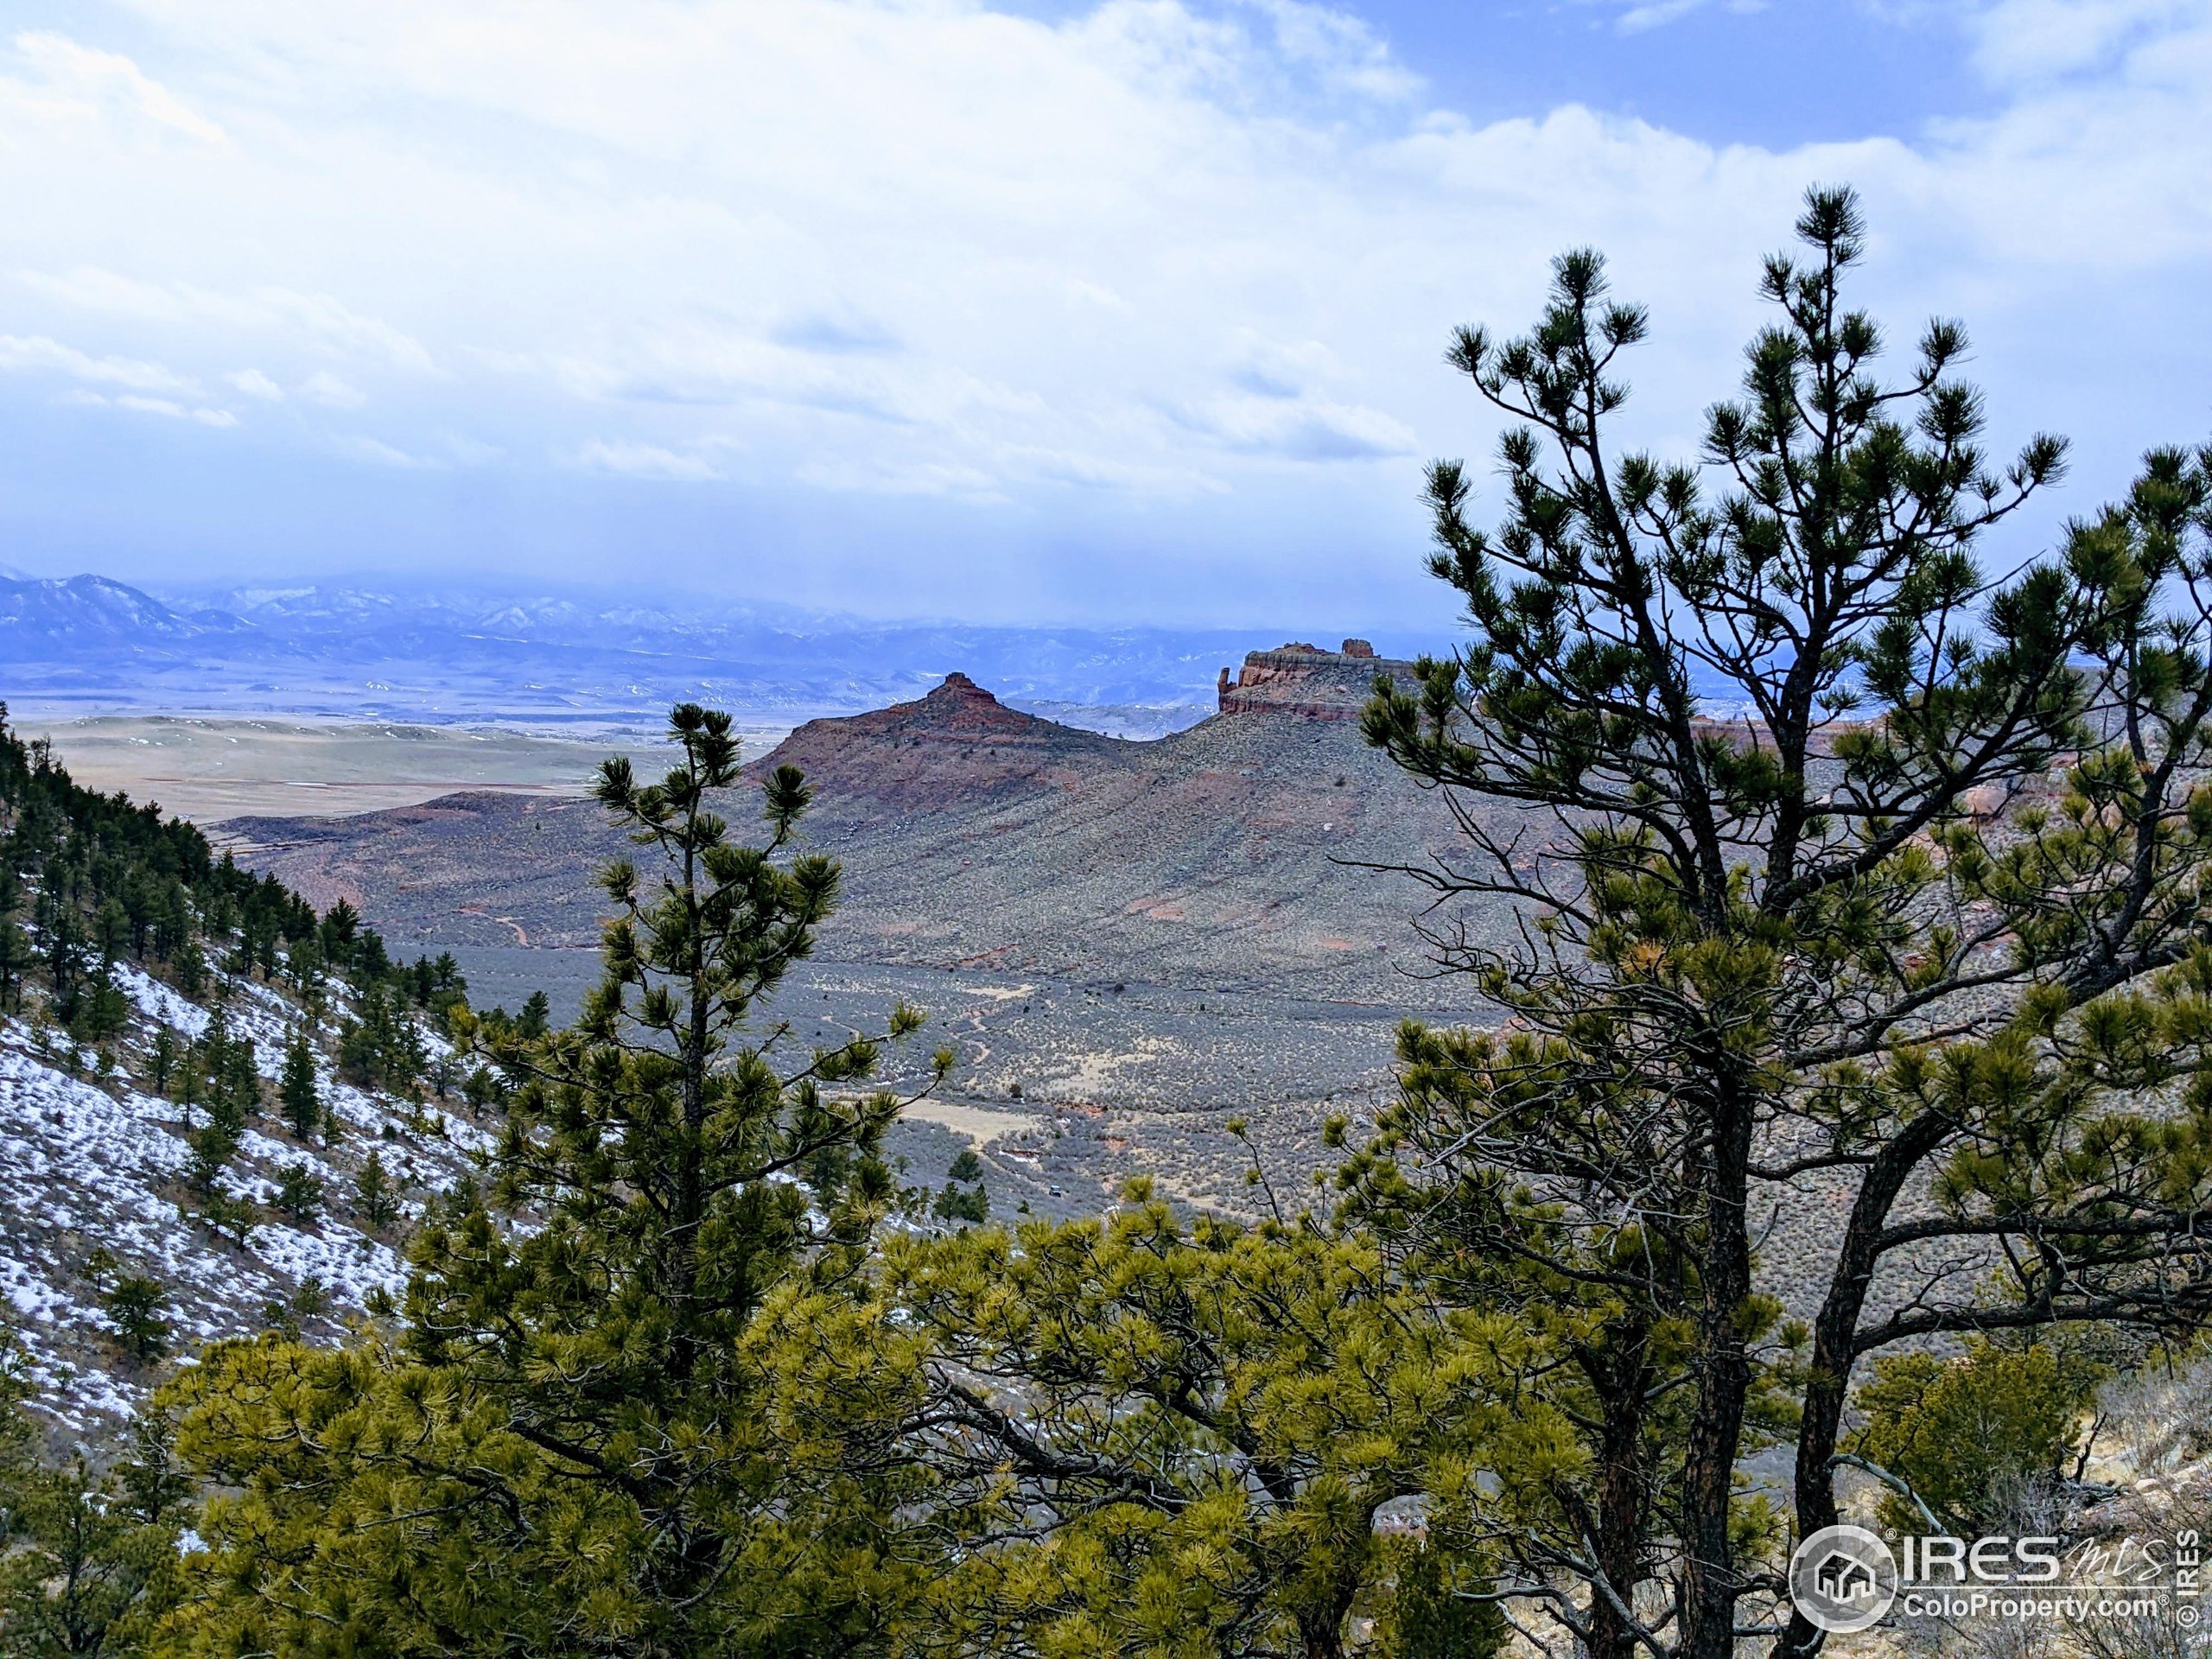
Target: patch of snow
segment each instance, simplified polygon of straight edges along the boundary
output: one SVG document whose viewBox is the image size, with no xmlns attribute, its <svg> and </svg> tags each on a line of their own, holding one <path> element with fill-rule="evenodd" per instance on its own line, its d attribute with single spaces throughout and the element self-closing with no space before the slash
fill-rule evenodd
<svg viewBox="0 0 2212 1659">
<path fill-rule="evenodd" d="M 197 1038 L 205 1031 L 212 1018 L 207 1010 L 129 963 L 118 962 L 111 971 L 114 981 L 147 1019 L 167 1026 L 189 1038 Z"/>
</svg>

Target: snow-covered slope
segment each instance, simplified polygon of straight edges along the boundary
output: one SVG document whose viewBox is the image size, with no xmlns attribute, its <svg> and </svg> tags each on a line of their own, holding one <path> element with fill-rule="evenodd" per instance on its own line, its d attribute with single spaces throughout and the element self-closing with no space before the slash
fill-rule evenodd
<svg viewBox="0 0 2212 1659">
<path fill-rule="evenodd" d="M 41 1408 L 70 1431 L 95 1434 L 128 1414 L 166 1372 L 209 1341 L 290 1320 L 304 1332 L 335 1338 L 377 1289 L 398 1290 L 405 1271 L 395 1248 L 429 1198 L 462 1179 L 490 1137 L 460 1117 L 461 1101 L 413 1103 L 364 1091 L 338 1079 L 325 1052 L 318 1055 L 320 1094 L 343 1128 L 333 1145 L 299 1141 L 272 1116 L 256 1117 L 217 1181 L 231 1198 L 254 1199 L 263 1207 L 244 1247 L 198 1218 L 184 1174 L 189 1156 L 184 1108 L 144 1091 L 145 1059 L 162 1026 L 188 1039 L 206 1028 L 210 1013 L 139 970 L 118 963 L 115 976 L 136 1011 L 107 1079 L 67 1062 L 68 1040 L 0 1018 L 0 1287 L 33 1360 Z M 102 1306 L 103 1287 L 120 1275 L 147 1275 L 166 1287 L 170 1357 L 149 1367 L 128 1358 Z M 301 1010 L 274 989 L 251 982 L 228 982 L 226 1010 L 232 1035 L 252 1039 L 261 1073 L 274 1081 Z M 402 1217 L 375 1237 L 352 1211 L 357 1173 L 373 1150 L 403 1187 Z M 305 1163 L 325 1184 L 321 1218 L 297 1226 L 267 1207 L 283 1166 Z"/>
</svg>

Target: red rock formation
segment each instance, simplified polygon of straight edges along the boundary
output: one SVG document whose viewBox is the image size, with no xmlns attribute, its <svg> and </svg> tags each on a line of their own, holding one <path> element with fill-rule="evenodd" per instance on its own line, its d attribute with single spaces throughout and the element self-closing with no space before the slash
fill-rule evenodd
<svg viewBox="0 0 2212 1659">
<path fill-rule="evenodd" d="M 915 808 L 1029 788 L 1062 786 L 1087 767 L 1121 764 L 1119 741 L 1010 709 L 962 672 L 954 671 L 922 699 L 853 716 L 819 719 L 801 727 L 772 753 L 747 768 L 757 772 L 786 762 L 798 765 L 823 794 L 839 793 Z"/>
<path fill-rule="evenodd" d="M 1354 721 L 1371 696 L 1376 674 L 1382 671 L 1410 684 L 1414 668 L 1411 663 L 1379 658 L 1368 641 L 1346 639 L 1342 652 L 1325 652 L 1307 643 L 1292 642 L 1274 650 L 1249 653 L 1233 685 L 1224 668 L 1217 691 L 1221 713 L 1277 713 L 1319 720 Z"/>
</svg>

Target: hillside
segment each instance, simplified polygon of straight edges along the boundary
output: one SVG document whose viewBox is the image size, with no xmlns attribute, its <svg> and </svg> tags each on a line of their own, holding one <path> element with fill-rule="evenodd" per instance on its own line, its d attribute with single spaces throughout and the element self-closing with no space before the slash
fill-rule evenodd
<svg viewBox="0 0 2212 1659">
<path fill-rule="evenodd" d="M 1423 999 L 1423 950 L 1411 925 L 1424 892 L 1402 876 L 1358 868 L 1421 861 L 1459 843 L 1450 810 L 1363 745 L 1354 718 L 1376 671 L 1403 673 L 1406 664 L 1297 645 L 1250 655 L 1211 718 L 1154 741 L 1114 740 L 1020 713 L 957 672 L 917 702 L 804 725 L 750 770 L 798 765 L 816 790 L 805 834 L 845 867 L 844 906 L 821 943 L 824 960 L 938 966 L 1395 1003 Z M 251 843 L 245 858 L 323 904 L 344 899 L 411 950 L 420 945 L 584 945 L 596 942 L 594 867 L 625 850 L 589 801 L 463 793 L 410 809 L 341 819 L 240 819 L 225 827 Z"/>
<path fill-rule="evenodd" d="M 265 1111 L 249 1124 L 212 1188 L 252 1217 L 244 1241 L 213 1224 L 207 1197 L 191 1186 L 193 1113 L 148 1082 L 156 1036 L 166 1031 L 181 1048 L 207 1033 L 212 1013 L 137 968 L 119 966 L 115 978 L 132 1003 L 124 1029 L 107 1040 L 108 1068 L 35 1020 L 0 1018 L 0 1285 L 30 1357 L 39 1405 L 72 1433 L 98 1434 L 127 1418 L 157 1378 L 159 1369 L 125 1352 L 105 1297 L 123 1277 L 144 1276 L 162 1287 L 166 1354 L 189 1355 L 207 1342 L 286 1324 L 333 1339 L 381 1293 L 397 1294 L 405 1281 L 398 1245 L 429 1201 L 467 1178 L 488 1135 L 464 1117 L 460 1099 L 424 1103 L 342 1080 L 331 1057 L 342 1002 L 315 1045 L 316 1084 L 333 1128 L 304 1139 Z M 303 1010 L 274 988 L 226 981 L 217 992 L 232 1038 L 252 1043 L 254 1069 L 271 1096 Z M 395 1216 L 379 1226 L 362 1216 L 355 1184 L 372 1152 L 399 1190 Z M 323 1186 L 322 1212 L 313 1220 L 292 1221 L 273 1207 L 285 1172 L 303 1168 Z"/>
<path fill-rule="evenodd" d="M 437 1009 L 466 988 L 450 961 L 401 965 L 349 911 L 320 915 L 279 884 L 218 858 L 196 828 L 79 785 L 41 745 L 12 734 L 0 707 L 0 1287 L 8 1343 L 22 1344 L 35 1401 L 53 1425 L 97 1440 L 130 1414 L 169 1357 L 187 1358 L 209 1340 L 280 1326 L 330 1338 L 404 1281 L 398 1247 L 427 1205 L 465 1179 L 488 1135 L 470 1122 L 455 1056 L 431 1030 Z"/>
</svg>

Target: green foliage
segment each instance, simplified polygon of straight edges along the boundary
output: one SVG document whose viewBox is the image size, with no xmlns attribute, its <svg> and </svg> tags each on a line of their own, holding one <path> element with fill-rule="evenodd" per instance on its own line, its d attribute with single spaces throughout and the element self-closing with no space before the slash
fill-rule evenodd
<svg viewBox="0 0 2212 1659">
<path fill-rule="evenodd" d="M 343 904 L 319 921 L 310 905 L 271 876 L 255 876 L 214 853 L 194 825 L 74 784 L 43 739 L 28 742 L 10 729 L 0 703 L 0 1007 L 22 1012 L 26 986 L 41 971 L 51 1005 L 39 1011 L 72 1037 L 64 1059 L 74 1071 L 85 1049 L 107 1049 L 127 1026 L 130 1007 L 113 970 L 125 958 L 166 975 L 188 1000 L 228 996 L 232 976 L 289 976 L 315 1014 L 324 1003 L 323 972 L 333 967 L 350 978 L 365 1005 L 350 1071 L 359 1080 L 405 1089 L 423 1071 L 420 1039 L 407 1012 L 411 1002 L 434 1020 L 463 996 L 465 982 L 449 955 L 404 968 L 391 962 L 382 940 Z M 226 1085 L 219 1056 L 197 1052 L 198 1084 L 184 1071 L 182 1098 L 197 1105 L 203 1087 L 219 1100 Z M 155 1090 L 166 1093 L 175 1058 L 162 1034 L 153 1058 Z M 247 1114 L 257 1109 L 257 1083 L 248 1097 L 232 1072 L 228 1085 Z M 35 952 L 19 918 L 27 910 L 39 933 Z"/>
<path fill-rule="evenodd" d="M 148 1081 L 156 1096 L 167 1096 L 180 1058 L 179 1046 L 170 1028 L 164 1024 L 156 1030 L 148 1058 Z"/>
<path fill-rule="evenodd" d="M 214 1193 L 219 1175 L 236 1151 L 245 1126 L 245 1115 L 227 1091 L 213 1096 L 207 1103 L 207 1122 L 186 1135 L 190 1154 L 185 1173 L 188 1182 L 204 1197 Z"/>
<path fill-rule="evenodd" d="M 326 1185 L 314 1172 L 311 1166 L 302 1161 L 285 1165 L 280 1169 L 274 1204 L 276 1208 L 296 1226 L 309 1224 L 319 1217 Z"/>
<path fill-rule="evenodd" d="M 200 1219 L 219 1236 L 227 1236 L 241 1249 L 247 1247 L 253 1231 L 262 1222 L 261 1208 L 251 1199 L 213 1188 L 204 1196 L 200 1205 Z"/>
<path fill-rule="evenodd" d="M 1450 359 L 1506 420 L 1501 522 L 1478 529 L 1462 462 L 1432 466 L 1433 570 L 1463 601 L 1471 642 L 1452 659 L 1422 661 L 1414 689 L 1380 678 L 1364 733 L 1419 779 L 1513 809 L 1461 815 L 1475 854 L 1416 871 L 1442 898 L 1516 905 L 1522 931 L 1438 929 L 1435 952 L 1499 1007 L 1508 1035 L 1403 1032 L 1404 1099 L 1346 1173 L 1348 1201 L 1456 1300 L 1511 1308 L 1560 1349 L 1539 1389 L 1583 1425 L 1594 1478 L 1537 1519 L 1497 1514 L 1487 1531 L 1535 1586 L 1581 1586 L 1575 1607 L 1534 1590 L 1599 1659 L 1673 1643 L 1683 1659 L 1730 1659 L 1781 1534 L 1739 1482 L 1740 1459 L 1780 1435 L 1797 1440 L 1795 1526 L 1806 1533 L 1835 1521 L 1834 1455 L 1853 1368 L 1893 1345 L 1951 1334 L 2094 1322 L 2184 1341 L 2212 1311 L 2212 1093 L 2196 1083 L 2211 977 L 2198 923 L 2212 835 L 2212 452 L 2152 451 L 2126 500 L 2070 526 L 2055 556 L 1982 569 L 1981 543 L 2063 469 L 2063 444 L 2039 435 L 2005 462 L 1984 448 L 1984 400 L 1957 375 L 1967 342 L 1957 324 L 1929 323 L 1902 373 L 1882 373 L 1883 330 L 1846 297 L 1866 237 L 1851 192 L 1818 189 L 1761 281 L 1772 321 L 1751 342 L 1739 396 L 1713 405 L 1694 459 L 1661 461 L 1619 441 L 1625 356 L 1647 334 L 1645 312 L 1613 298 L 1595 252 L 1561 256 L 1543 315 L 1518 339 L 1461 329 Z M 1809 1330 L 1783 1325 L 1758 1247 L 1769 1217 L 1827 1215 L 1837 1182 L 1847 1191 Z M 1904 1287 L 1878 1312 L 1867 1287 L 1892 1271 Z M 1802 1655 L 1820 1638 L 1801 1619 L 1783 1645 Z M 1964 1254 L 1994 1277 L 1926 1266 Z M 1936 1213 L 1902 1217 L 1904 1195 L 1924 1191 Z"/>
<path fill-rule="evenodd" d="M 359 1087 L 379 1087 L 404 1093 L 422 1077 L 427 1064 L 419 1031 L 407 1014 L 404 993 L 373 980 L 361 990 L 358 1015 L 342 1023 L 337 1046 L 337 1067 L 346 1080 Z"/>
<path fill-rule="evenodd" d="M 1508 1628 L 1497 1604 L 1488 1597 L 1492 1586 L 1469 1573 L 1466 1559 L 1443 1546 L 1411 1542 L 1396 1554 L 1393 1595 L 1375 1633 L 1377 1659 L 1467 1659 L 1504 1651 Z"/>
<path fill-rule="evenodd" d="M 181 1653 L 846 1654 L 880 1644 L 884 1622 L 930 1589 L 929 1478 L 902 1449 L 924 1395 L 918 1337 L 892 1322 L 862 1273 L 876 1223 L 898 1197 L 876 1152 L 897 1098 L 830 1092 L 868 1082 L 881 1054 L 872 1039 L 817 1052 L 790 1075 L 736 1037 L 755 1004 L 806 954 L 836 891 L 835 866 L 789 850 L 806 791 L 791 772 L 767 781 L 766 848 L 735 845 L 709 802 L 740 782 L 728 717 L 685 706 L 671 721 L 685 760 L 661 783 L 640 786 L 620 761 L 606 768 L 601 798 L 659 859 L 649 881 L 626 862 L 608 871 L 607 975 L 575 1028 L 530 1039 L 455 1007 L 448 1023 L 512 1084 L 491 1198 L 543 1224 L 512 1232 L 480 1202 L 435 1205 L 410 1248 L 414 1270 L 397 1324 L 337 1353 L 307 1349 L 279 1335 L 220 1346 L 170 1386 L 187 1460 L 226 1488 L 201 1523 L 212 1554 L 168 1639 Z M 888 1034 L 909 1034 L 921 1016 L 900 1008 Z M 828 1166 L 834 1186 L 803 1179 Z"/>
<path fill-rule="evenodd" d="M 158 1421 L 139 1424 L 130 1453 L 116 1465 L 99 1470 L 81 1447 L 59 1467 L 44 1465 L 35 1456 L 35 1435 L 20 1407 L 26 1395 L 20 1349 L 10 1336 L 0 1332 L 0 1649 L 15 1659 L 60 1659 L 64 1656 L 136 1653 L 179 1588 L 178 1538 L 190 1515 L 168 1460 L 165 1432 Z"/>
<path fill-rule="evenodd" d="M 980 1225 L 988 1218 L 988 1197 L 980 1185 L 968 1190 L 949 1184 L 936 1194 L 931 1206 L 931 1213 L 940 1220 Z"/>
<path fill-rule="evenodd" d="M 2088 1405 L 2104 1370 L 2045 1344 L 2009 1347 L 1978 1339 L 1961 1356 L 1946 1361 L 1923 1352 L 1882 1357 L 1853 1398 L 1863 1424 L 1847 1442 L 1848 1450 L 1907 1484 L 1946 1533 L 1972 1538 L 2000 1529 L 2014 1501 L 2037 1487 L 2055 1491 L 2076 1457 Z M 1919 1533 L 1928 1527 L 1916 1504 L 1893 1490 L 1882 1499 L 1883 1521 L 1895 1533 Z"/>
<path fill-rule="evenodd" d="M 193 1154 L 188 1168 L 188 1181 L 203 1194 L 212 1190 L 216 1176 L 233 1154 L 249 1120 L 261 1107 L 261 1086 L 252 1041 L 231 1036 L 226 1016 L 219 1010 L 186 1054 L 182 1097 L 190 1122 L 192 1104 L 205 1105 L 207 1122 L 187 1135 Z"/>
<path fill-rule="evenodd" d="M 533 1040 L 543 1037 L 550 1027 L 550 1000 L 545 992 L 541 989 L 532 991 L 525 1001 L 516 1027 L 518 1036 L 525 1040 Z"/>
<path fill-rule="evenodd" d="M 22 995 L 25 973 L 35 965 L 37 958 L 31 947 L 29 937 L 11 911 L 0 909 L 0 1007 L 19 1014 L 22 1007 Z"/>
<path fill-rule="evenodd" d="M 1111 1220 L 895 1242 L 887 1251 L 887 1280 L 909 1318 L 931 1336 L 946 1440 L 931 1461 L 947 1477 L 965 1470 L 992 1481 L 976 1522 L 1006 1541 L 966 1557 L 938 1609 L 964 1651 L 1170 1655 L 1343 1652 L 1359 1619 L 1390 1613 L 1399 1554 L 1374 1526 L 1382 1505 L 1420 1491 L 1447 1508 L 1471 1486 L 1478 1467 L 1516 1468 L 1538 1482 L 1579 1467 L 1562 1426 L 1540 1412 L 1521 1414 L 1496 1387 L 1526 1347 L 1508 1321 L 1465 1317 L 1439 1323 L 1408 1297 L 1370 1244 L 1306 1227 L 1247 1229 L 1205 1217 L 1186 1224 L 1140 1179 Z M 1464 1628 L 1470 1656 L 1495 1651 L 1496 1621 L 1471 1620 Z M 1469 1554 L 1452 1568 L 1453 1583 L 1475 1584 L 1483 1558 Z"/>
<path fill-rule="evenodd" d="M 127 1274 L 118 1279 L 102 1295 L 102 1303 L 115 1327 L 118 1340 L 130 1357 L 144 1364 L 165 1354 L 170 1326 L 163 1315 L 168 1293 L 159 1281 L 141 1274 Z"/>
<path fill-rule="evenodd" d="M 372 1148 L 356 1173 L 353 1194 L 354 1213 L 365 1230 L 380 1234 L 391 1226 L 401 1212 L 401 1190 L 387 1172 L 380 1150 Z"/>
<path fill-rule="evenodd" d="M 326 1117 L 317 1086 L 315 1056 L 304 1029 L 295 1033 L 289 1045 L 278 1085 L 280 1110 L 285 1122 L 296 1137 L 304 1141 L 326 1130 Z"/>
</svg>

